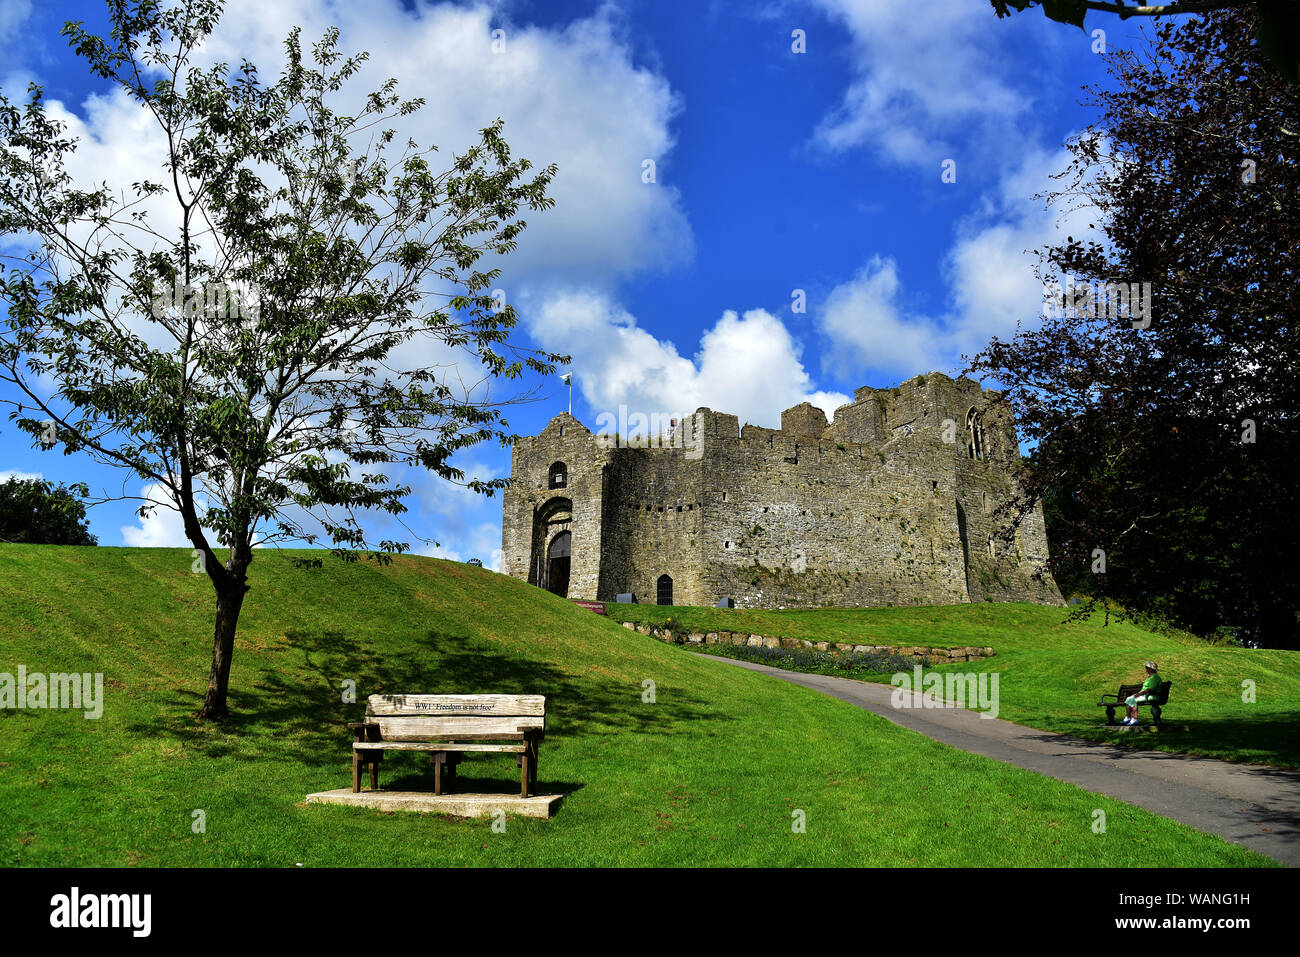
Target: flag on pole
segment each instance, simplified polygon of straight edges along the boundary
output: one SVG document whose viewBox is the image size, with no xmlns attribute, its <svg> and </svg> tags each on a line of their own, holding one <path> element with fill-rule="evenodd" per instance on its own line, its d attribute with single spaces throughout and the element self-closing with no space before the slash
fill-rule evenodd
<svg viewBox="0 0 1300 957">
<path fill-rule="evenodd" d="M 571 385 L 571 373 L 566 373 L 562 375 L 562 381 L 566 386 Z"/>
</svg>

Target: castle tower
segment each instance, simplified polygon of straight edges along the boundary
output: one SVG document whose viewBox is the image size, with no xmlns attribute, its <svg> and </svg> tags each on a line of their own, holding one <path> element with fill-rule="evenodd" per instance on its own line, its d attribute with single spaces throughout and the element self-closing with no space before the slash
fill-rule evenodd
<svg viewBox="0 0 1300 957">
<path fill-rule="evenodd" d="M 520 439 L 513 448 L 512 483 L 504 494 L 502 572 L 566 597 L 595 598 L 600 576 L 604 458 L 595 436 L 574 417 L 564 412 L 554 418 L 538 436 Z"/>
</svg>

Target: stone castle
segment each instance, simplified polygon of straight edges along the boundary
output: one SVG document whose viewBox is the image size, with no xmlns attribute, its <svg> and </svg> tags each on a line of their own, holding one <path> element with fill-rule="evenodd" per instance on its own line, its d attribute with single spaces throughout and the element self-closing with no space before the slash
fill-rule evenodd
<svg viewBox="0 0 1300 957">
<path fill-rule="evenodd" d="M 782 413 L 780 430 L 740 425 L 736 416 L 705 409 L 673 421 L 670 433 L 644 440 L 611 433 L 594 434 L 568 413 L 556 416 L 539 435 L 518 440 L 513 449 L 512 480 L 503 502 L 503 572 L 570 598 L 612 601 L 625 592 L 648 604 L 710 605 L 729 597 L 740 607 L 878 606 L 1010 601 L 1061 604 L 1060 592 L 1046 571 L 1047 545 L 1041 507 L 1015 523 L 1003 505 L 1016 495 L 1012 469 L 1019 455 L 1011 413 L 998 394 L 971 381 L 931 372 L 890 389 L 860 388 L 829 424 L 822 410 L 805 402 Z"/>
</svg>

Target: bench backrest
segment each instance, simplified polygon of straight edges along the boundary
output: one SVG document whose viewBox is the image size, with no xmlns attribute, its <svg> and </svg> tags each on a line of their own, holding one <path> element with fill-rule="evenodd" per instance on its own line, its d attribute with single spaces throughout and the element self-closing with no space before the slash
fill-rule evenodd
<svg viewBox="0 0 1300 957">
<path fill-rule="evenodd" d="M 1121 685 L 1117 694 L 1118 700 L 1122 703 L 1127 697 L 1139 695 L 1141 688 L 1140 683 L 1130 685 Z M 1167 704 L 1172 681 L 1163 681 L 1156 691 L 1156 699 L 1153 703 L 1159 705 Z"/>
<path fill-rule="evenodd" d="M 514 736 L 531 731 L 543 732 L 545 720 L 545 696 L 492 694 L 472 695 L 415 695 L 371 695 L 368 699 L 365 722 L 379 726 L 381 738 L 392 741 L 421 741 L 475 737 Z"/>
</svg>

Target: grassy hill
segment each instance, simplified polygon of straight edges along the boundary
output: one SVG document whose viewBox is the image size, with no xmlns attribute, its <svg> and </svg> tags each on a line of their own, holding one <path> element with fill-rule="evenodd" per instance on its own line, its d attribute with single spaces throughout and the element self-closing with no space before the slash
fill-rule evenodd
<svg viewBox="0 0 1300 957">
<path fill-rule="evenodd" d="M 671 615 L 691 631 L 726 630 L 862 644 L 933 647 L 962 646 L 994 647 L 995 658 L 938 667 L 939 671 L 998 672 L 1000 691 L 999 717 L 1041 729 L 1148 748 L 1300 769 L 1300 652 L 1216 647 L 1191 637 L 1157 635 L 1128 623 L 1095 615 L 1087 622 L 1065 623 L 1065 610 L 1026 604 L 982 604 L 916 608 L 832 609 L 775 611 L 621 606 L 615 612 L 624 619 L 660 624 Z M 1145 660 L 1156 660 L 1165 679 L 1174 682 L 1164 720 L 1186 730 L 1162 734 L 1140 734 L 1104 726 L 1104 711 L 1094 705 L 1102 693 L 1114 694 L 1119 684 L 1141 682 Z M 1244 680 L 1254 681 L 1255 701 L 1243 701 Z"/>
<path fill-rule="evenodd" d="M 194 723 L 210 660 L 211 594 L 206 580 L 190 572 L 190 551 L 0 545 L 0 672 L 104 672 L 108 699 L 99 721 L 68 711 L 0 710 L 0 865 L 904 865 L 1142 865 L 1156 859 L 1180 865 L 1247 866 L 1272 862 L 1176 823 L 1044 777 L 953 750 L 816 692 L 690 655 L 503 576 L 459 564 L 405 557 L 386 567 L 326 561 L 320 570 L 295 569 L 285 553 L 258 555 L 234 659 L 230 722 L 219 727 Z M 541 752 L 540 789 L 569 793 L 557 817 L 547 822 L 512 819 L 500 835 L 488 823 L 302 804 L 305 793 L 348 785 L 350 739 L 342 724 L 359 717 L 369 692 L 539 692 L 549 695 L 548 736 Z M 461 768 L 461 787 L 511 791 L 517 775 L 509 757 L 471 757 Z M 389 787 L 429 788 L 428 768 L 414 755 L 389 755 L 381 783 Z M 355 680 L 359 703 L 343 704 L 340 688 Z M 1107 812 L 1107 833 L 1090 830 L 1096 808 Z M 206 833 L 192 832 L 193 811 L 205 812 Z M 806 834 L 791 830 L 795 810 L 806 814 Z M 655 682 L 655 703 L 641 700 L 646 680 Z"/>
</svg>

